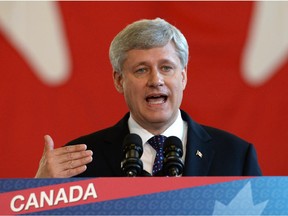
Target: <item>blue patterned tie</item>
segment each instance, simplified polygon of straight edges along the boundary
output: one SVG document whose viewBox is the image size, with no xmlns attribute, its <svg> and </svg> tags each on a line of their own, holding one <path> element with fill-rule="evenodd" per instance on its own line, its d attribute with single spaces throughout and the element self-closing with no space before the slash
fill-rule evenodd
<svg viewBox="0 0 288 216">
<path fill-rule="evenodd" d="M 163 155 L 163 145 L 166 138 L 165 136 L 161 135 L 156 135 L 149 139 L 148 142 L 156 151 L 157 152 L 156 155 L 153 167 L 152 175 L 156 174 L 158 172 L 162 169 L 163 165 L 164 156 Z"/>
</svg>

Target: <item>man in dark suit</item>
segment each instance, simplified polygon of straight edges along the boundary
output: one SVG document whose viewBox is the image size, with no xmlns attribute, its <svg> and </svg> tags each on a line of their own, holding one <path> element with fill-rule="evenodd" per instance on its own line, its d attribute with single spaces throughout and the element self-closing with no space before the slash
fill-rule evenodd
<svg viewBox="0 0 288 216">
<path fill-rule="evenodd" d="M 150 141 L 154 136 L 163 135 L 162 137 L 176 136 L 183 142 L 183 159 L 184 163 L 183 176 L 235 176 L 248 175 L 252 176 L 261 175 L 261 172 L 253 145 L 227 132 L 214 128 L 197 124 L 187 113 L 180 109 L 184 90 L 187 82 L 188 47 L 186 39 L 178 29 L 162 19 L 157 18 L 153 20 L 140 20 L 129 25 L 116 36 L 110 45 L 110 59 L 113 69 L 114 84 L 118 92 L 123 94 L 130 112 L 125 115 L 115 126 L 84 136 L 72 141 L 62 148 L 54 149 L 52 138 L 46 134 L 44 151 L 36 177 L 60 177 L 85 176 L 94 177 L 123 176 L 121 169 L 121 161 L 123 160 L 122 145 L 125 136 L 130 133 L 137 133 L 143 141 L 143 154 L 141 159 L 145 173 L 155 175 L 154 159 L 162 156 L 156 151 Z M 156 166 L 158 174 L 162 171 L 162 162 Z"/>
</svg>

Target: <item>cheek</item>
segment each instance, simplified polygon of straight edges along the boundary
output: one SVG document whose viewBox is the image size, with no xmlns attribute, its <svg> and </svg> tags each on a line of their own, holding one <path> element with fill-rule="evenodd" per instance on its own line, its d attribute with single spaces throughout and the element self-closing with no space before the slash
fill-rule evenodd
<svg viewBox="0 0 288 216">
<path fill-rule="evenodd" d="M 132 82 L 125 82 L 123 85 L 123 92 L 126 99 L 127 100 L 133 100 L 133 101 L 137 99 L 139 94 L 141 93 L 140 89 L 138 85 Z"/>
<path fill-rule="evenodd" d="M 176 79 L 172 79 L 169 86 L 172 91 L 175 91 L 175 94 L 177 91 L 177 94 L 185 89 L 185 81 L 182 80 L 178 78 L 174 78 Z"/>
<path fill-rule="evenodd" d="M 126 79 L 124 83 L 123 82 L 123 87 L 125 91 L 130 92 L 132 94 L 138 94 L 142 92 L 146 85 L 146 81 L 143 79 L 137 79 L 133 77 L 129 79 Z"/>
<path fill-rule="evenodd" d="M 132 113 L 138 112 L 141 107 L 143 107 L 142 101 L 142 97 L 140 92 L 141 92 L 140 90 L 130 85 L 126 85 L 124 89 L 124 95 L 125 101 L 130 111 L 134 112 Z"/>
<path fill-rule="evenodd" d="M 173 96 L 173 100 L 176 104 L 175 105 L 179 102 L 181 103 L 183 95 L 183 92 L 185 88 L 185 84 L 182 81 L 178 80 L 179 81 L 170 83 L 169 87 L 168 87 Z"/>
</svg>

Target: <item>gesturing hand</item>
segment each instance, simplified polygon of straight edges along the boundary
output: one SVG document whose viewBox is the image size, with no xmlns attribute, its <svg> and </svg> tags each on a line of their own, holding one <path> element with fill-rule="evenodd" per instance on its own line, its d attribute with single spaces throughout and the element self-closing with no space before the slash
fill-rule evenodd
<svg viewBox="0 0 288 216">
<path fill-rule="evenodd" d="M 35 178 L 65 178 L 74 176 L 79 174 L 83 172 L 87 169 L 86 165 L 92 161 L 92 156 L 93 152 L 90 150 L 86 150 L 87 146 L 84 144 L 80 144 L 71 146 L 67 146 L 54 149 L 54 144 L 53 140 L 49 135 L 45 135 L 44 138 L 45 144 L 43 154 L 41 159 L 39 163 L 39 167 L 37 172 Z"/>
</svg>

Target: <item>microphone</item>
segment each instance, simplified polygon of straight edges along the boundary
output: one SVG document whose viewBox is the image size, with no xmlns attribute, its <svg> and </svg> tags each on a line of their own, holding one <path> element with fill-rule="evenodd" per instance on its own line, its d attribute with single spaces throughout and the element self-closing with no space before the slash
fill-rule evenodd
<svg viewBox="0 0 288 216">
<path fill-rule="evenodd" d="M 124 158 L 121 163 L 121 168 L 125 176 L 132 177 L 138 176 L 142 174 L 143 168 L 143 164 L 140 158 L 142 155 L 143 151 L 142 140 L 140 136 L 136 134 L 130 133 L 132 134 L 127 134 L 124 140 L 122 148 L 123 153 L 125 157 Z"/>
<path fill-rule="evenodd" d="M 182 158 L 183 152 L 183 148 L 181 140 L 178 137 L 174 136 L 170 136 L 165 140 L 163 148 L 164 149 L 163 153 L 164 157 L 163 169 L 164 175 L 169 176 L 178 176 L 182 174 L 183 172 L 184 164 Z"/>
</svg>

